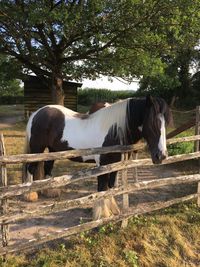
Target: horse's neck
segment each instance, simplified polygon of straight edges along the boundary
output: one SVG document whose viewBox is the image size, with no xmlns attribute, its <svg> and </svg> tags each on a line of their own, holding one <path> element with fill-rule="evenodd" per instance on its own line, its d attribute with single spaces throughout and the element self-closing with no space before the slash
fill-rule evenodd
<svg viewBox="0 0 200 267">
<path fill-rule="evenodd" d="M 136 143 L 143 137 L 141 128 L 142 129 L 145 113 L 145 100 L 143 99 L 138 99 L 136 100 L 132 99 L 129 101 L 128 112 L 128 120 L 127 129 L 128 143 Z"/>
</svg>

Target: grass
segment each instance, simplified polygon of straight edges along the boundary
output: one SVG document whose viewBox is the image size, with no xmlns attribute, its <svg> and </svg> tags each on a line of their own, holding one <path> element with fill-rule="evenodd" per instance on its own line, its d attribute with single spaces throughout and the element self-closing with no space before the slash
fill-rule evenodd
<svg viewBox="0 0 200 267">
<path fill-rule="evenodd" d="M 99 228 L 98 231 L 88 232 L 84 232 L 77 236 L 70 239 L 55 243 L 48 247 L 38 250 L 35 254 L 12 256 L 8 256 L 6 262 L 1 262 L 0 266 L 5 267 L 36 267 L 78 267 L 82 266 L 87 267 L 99 266 L 106 267 L 171 267 L 189 266 L 194 267 L 200 266 L 200 216 L 199 209 L 193 201 L 186 204 L 180 204 L 150 215 L 140 216 L 136 216 L 129 220 L 128 228 L 122 230 L 118 224 L 111 224 Z"/>
<path fill-rule="evenodd" d="M 19 115 L 23 114 L 24 110 L 24 106 L 23 105 L 19 105 L 19 104 L 17 105 L 0 105 L 0 114 L 1 116 L 14 115 Z"/>
</svg>

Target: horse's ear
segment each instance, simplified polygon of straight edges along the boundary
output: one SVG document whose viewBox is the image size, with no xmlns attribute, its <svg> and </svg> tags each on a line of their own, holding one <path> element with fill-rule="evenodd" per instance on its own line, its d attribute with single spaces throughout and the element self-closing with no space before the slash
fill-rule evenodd
<svg viewBox="0 0 200 267">
<path fill-rule="evenodd" d="M 146 96 L 146 106 L 150 107 L 151 105 L 152 107 L 154 100 L 153 102 L 153 98 L 150 94 Z"/>
</svg>

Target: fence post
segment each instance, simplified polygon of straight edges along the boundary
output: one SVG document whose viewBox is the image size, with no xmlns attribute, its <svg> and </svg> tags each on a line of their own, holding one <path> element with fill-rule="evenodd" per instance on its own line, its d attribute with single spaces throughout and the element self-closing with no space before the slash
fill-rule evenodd
<svg viewBox="0 0 200 267">
<path fill-rule="evenodd" d="M 9 225 L 3 225 L 2 223 L 1 227 L 2 239 L 2 243 L 3 247 L 7 246 L 8 245 L 9 237 Z M 7 186 L 7 172 L 6 165 L 4 164 L 2 164 L 0 170 L 0 186 Z M 3 199 L 1 202 L 1 209 L 0 213 L 3 215 L 5 215 L 7 213 L 8 207 L 7 199 Z M 4 139 L 3 134 L 0 134 L 0 156 L 2 156 L 6 154 L 4 142 Z"/>
<path fill-rule="evenodd" d="M 138 182 L 138 176 L 137 167 L 134 167 L 133 170 L 133 176 L 134 182 Z M 137 160 L 138 158 L 138 152 L 136 151 L 134 152 L 133 153 L 133 160 Z"/>
<path fill-rule="evenodd" d="M 197 106 L 196 109 L 196 120 L 195 131 L 195 135 L 199 135 L 200 133 L 200 106 Z M 198 140 L 196 141 L 195 142 L 195 152 L 198 152 L 200 147 L 200 145 L 199 147 L 200 141 Z"/>
<path fill-rule="evenodd" d="M 129 208 L 129 197 L 128 193 L 124 194 L 123 195 L 123 206 L 122 210 L 123 208 L 123 213 L 126 213 Z M 128 168 L 127 170 L 126 168 L 122 170 L 122 183 L 123 187 L 126 187 L 128 184 Z M 121 227 L 123 228 L 127 227 L 128 221 L 128 219 L 124 219 L 122 222 Z M 128 158 L 128 153 L 124 153 L 123 155 L 123 159 L 124 161 L 128 160 L 129 156 Z"/>
<path fill-rule="evenodd" d="M 199 135 L 200 133 L 200 106 L 197 106 L 196 109 L 196 120 L 195 131 L 195 135 Z M 200 182 L 198 182 L 198 187 L 197 192 L 198 196 L 197 197 L 197 204 L 200 208 Z M 195 152 L 198 152 L 200 149 L 200 141 L 198 140 L 196 141 L 195 142 Z M 199 173 L 200 171 L 200 159 L 198 159 L 198 163 Z"/>
</svg>

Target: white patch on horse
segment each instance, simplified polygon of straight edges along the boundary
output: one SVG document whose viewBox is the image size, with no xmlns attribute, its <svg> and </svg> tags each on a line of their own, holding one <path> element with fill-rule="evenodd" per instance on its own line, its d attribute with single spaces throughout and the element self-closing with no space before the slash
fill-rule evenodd
<svg viewBox="0 0 200 267">
<path fill-rule="evenodd" d="M 65 114 L 65 124 L 63 132 L 63 135 L 61 139 L 62 142 L 67 141 L 70 147 L 77 149 L 83 149 L 88 148 L 101 147 L 108 132 L 112 125 L 117 125 L 117 132 L 120 128 L 125 130 L 126 122 L 126 113 L 128 100 L 123 100 L 125 101 L 118 102 L 112 105 L 105 108 L 100 109 L 99 111 L 92 114 L 85 119 L 77 118 L 79 117 L 69 114 Z"/>
<path fill-rule="evenodd" d="M 94 160 L 97 166 L 100 166 L 100 155 L 91 155 L 89 156 L 82 156 L 83 162 L 86 162 L 88 160 Z"/>
<path fill-rule="evenodd" d="M 161 122 L 161 127 L 160 131 L 161 133 L 158 145 L 159 150 L 161 151 L 163 155 L 167 156 L 166 138 L 166 132 L 165 123 L 165 119 L 163 115 L 164 114 L 159 114 L 158 116 Z"/>
<path fill-rule="evenodd" d="M 107 107 L 111 106 L 111 104 L 107 102 L 105 102 L 104 106 Z"/>
<path fill-rule="evenodd" d="M 139 126 L 138 125 L 138 129 L 141 133 L 143 129 L 143 125 Z"/>
<path fill-rule="evenodd" d="M 30 141 L 31 134 L 32 122 L 34 117 L 41 109 L 37 110 L 36 112 L 32 113 L 28 121 L 26 128 L 26 133 L 28 141 Z"/>
</svg>

